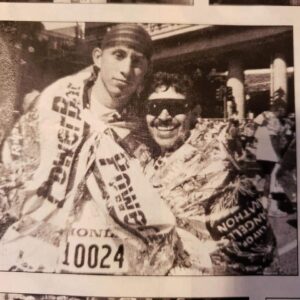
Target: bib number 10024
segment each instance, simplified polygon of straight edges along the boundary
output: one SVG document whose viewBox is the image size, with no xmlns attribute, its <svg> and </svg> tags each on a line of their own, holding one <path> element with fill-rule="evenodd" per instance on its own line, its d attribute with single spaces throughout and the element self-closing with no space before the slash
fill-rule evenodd
<svg viewBox="0 0 300 300">
<path fill-rule="evenodd" d="M 119 271 L 124 269 L 124 244 L 116 245 L 108 244 L 94 244 L 78 243 L 74 244 L 69 242 L 66 245 L 64 256 L 64 259 L 62 263 L 65 267 L 90 272 L 99 272 L 99 269 L 103 270 L 112 271 Z"/>
</svg>

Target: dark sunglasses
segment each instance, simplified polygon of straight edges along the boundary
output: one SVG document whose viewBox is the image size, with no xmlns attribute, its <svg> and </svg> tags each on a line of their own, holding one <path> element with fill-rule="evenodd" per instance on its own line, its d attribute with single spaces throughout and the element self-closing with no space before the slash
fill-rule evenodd
<svg viewBox="0 0 300 300">
<path fill-rule="evenodd" d="M 165 108 L 168 112 L 172 117 L 179 114 L 185 114 L 191 110 L 191 106 L 190 102 L 184 99 L 157 99 L 153 100 L 148 100 L 146 104 L 146 113 L 151 115 L 158 116 Z"/>
</svg>

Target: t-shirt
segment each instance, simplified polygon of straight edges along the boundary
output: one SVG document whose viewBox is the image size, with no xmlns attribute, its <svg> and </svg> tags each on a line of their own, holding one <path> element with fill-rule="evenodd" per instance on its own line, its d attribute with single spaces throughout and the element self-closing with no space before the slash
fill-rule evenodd
<svg viewBox="0 0 300 300">
<path fill-rule="evenodd" d="M 278 162 L 279 160 L 278 154 L 276 152 L 272 143 L 272 136 L 276 137 L 276 136 L 280 134 L 281 126 L 279 119 L 271 112 L 264 112 L 257 116 L 254 120 L 255 123 L 259 125 L 255 133 L 255 138 L 257 139 L 257 143 L 256 156 L 257 160 L 264 160 L 274 162 Z"/>
</svg>

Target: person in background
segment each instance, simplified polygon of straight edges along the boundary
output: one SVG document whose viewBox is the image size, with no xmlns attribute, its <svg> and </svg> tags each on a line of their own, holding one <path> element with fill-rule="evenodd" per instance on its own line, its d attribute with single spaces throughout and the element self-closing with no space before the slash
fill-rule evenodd
<svg viewBox="0 0 300 300">
<path fill-rule="evenodd" d="M 270 108 L 270 111 L 265 111 L 258 115 L 254 120 L 256 127 L 255 137 L 257 142 L 256 155 L 256 160 L 260 167 L 265 182 L 262 202 L 268 209 L 270 216 L 277 217 L 282 217 L 288 215 L 278 208 L 278 201 L 272 198 L 272 193 L 277 193 L 274 188 L 275 180 L 275 174 L 278 169 L 274 169 L 276 164 L 278 164 L 281 159 L 281 152 L 282 148 L 281 143 L 281 139 L 283 128 L 280 119 L 284 117 L 286 113 L 286 103 L 280 99 L 275 99 Z"/>
</svg>

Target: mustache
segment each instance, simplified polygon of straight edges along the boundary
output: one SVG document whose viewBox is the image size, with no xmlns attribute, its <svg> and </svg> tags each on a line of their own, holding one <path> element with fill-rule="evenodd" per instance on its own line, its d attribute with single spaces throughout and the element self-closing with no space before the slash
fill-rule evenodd
<svg viewBox="0 0 300 300">
<path fill-rule="evenodd" d="M 176 126 L 178 125 L 178 121 L 177 123 L 176 120 L 173 119 L 163 120 L 157 118 L 153 120 L 152 120 L 150 124 L 152 127 L 163 126 L 161 127 L 166 126 L 168 126 L 173 125 L 171 126 Z"/>
</svg>

